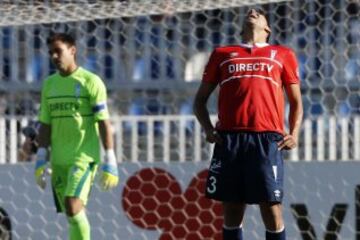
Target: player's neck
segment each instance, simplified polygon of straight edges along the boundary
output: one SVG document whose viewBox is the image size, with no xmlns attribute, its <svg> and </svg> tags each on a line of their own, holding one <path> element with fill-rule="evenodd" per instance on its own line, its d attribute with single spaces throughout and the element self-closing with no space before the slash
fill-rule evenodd
<svg viewBox="0 0 360 240">
<path fill-rule="evenodd" d="M 255 32 L 247 32 L 249 33 L 244 33 L 242 37 L 243 43 L 254 45 L 259 43 L 261 44 L 266 43 L 266 37 L 263 36 L 258 34 Z"/>
<path fill-rule="evenodd" d="M 62 76 L 66 76 L 70 75 L 78 69 L 78 67 L 76 63 L 72 64 L 66 69 L 62 70 L 59 69 L 59 74 Z"/>
</svg>

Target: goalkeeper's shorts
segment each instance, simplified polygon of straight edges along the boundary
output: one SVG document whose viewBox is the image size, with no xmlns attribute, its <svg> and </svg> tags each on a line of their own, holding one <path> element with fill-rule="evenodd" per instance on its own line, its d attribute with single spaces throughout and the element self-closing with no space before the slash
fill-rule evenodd
<svg viewBox="0 0 360 240">
<path fill-rule="evenodd" d="M 208 198 L 226 202 L 232 202 L 252 204 L 257 204 L 263 202 L 267 202 L 280 203 L 283 198 L 283 175 L 284 177 L 282 151 L 279 151 L 277 143 L 283 139 L 282 134 L 271 132 L 263 132 L 259 133 L 253 132 L 219 132 L 223 140 L 222 144 L 216 144 L 214 150 L 213 156 L 210 164 L 205 191 Z"/>
<path fill-rule="evenodd" d="M 52 178 L 51 178 L 53 194 L 57 212 L 65 212 L 65 197 L 76 197 L 82 200 L 84 207 L 87 203 L 88 199 L 93 183 L 96 173 L 98 165 L 95 163 L 81 162 L 77 162 L 73 164 L 75 165 L 65 166 L 52 165 Z"/>
</svg>

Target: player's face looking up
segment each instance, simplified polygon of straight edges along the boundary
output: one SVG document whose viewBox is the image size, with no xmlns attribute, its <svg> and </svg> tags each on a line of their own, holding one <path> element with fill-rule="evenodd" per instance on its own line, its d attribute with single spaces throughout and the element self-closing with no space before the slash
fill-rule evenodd
<svg viewBox="0 0 360 240">
<path fill-rule="evenodd" d="M 58 40 L 53 42 L 49 44 L 49 54 L 52 61 L 56 67 L 60 72 L 64 73 L 68 72 L 68 69 L 75 64 L 75 56 L 76 50 L 75 46 L 70 46 L 70 45 Z"/>
<path fill-rule="evenodd" d="M 255 32 L 261 32 L 265 31 L 268 35 L 269 34 L 271 33 L 271 29 L 270 29 L 266 18 L 264 14 L 261 10 L 251 9 L 250 9 L 247 14 L 244 23 L 244 28 L 242 28 L 246 31 L 250 30 L 250 29 Z"/>
</svg>

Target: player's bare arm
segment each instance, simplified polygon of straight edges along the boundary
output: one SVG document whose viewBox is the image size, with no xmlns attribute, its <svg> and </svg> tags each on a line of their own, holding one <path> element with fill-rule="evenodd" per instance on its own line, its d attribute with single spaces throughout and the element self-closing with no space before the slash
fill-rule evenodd
<svg viewBox="0 0 360 240">
<path fill-rule="evenodd" d="M 102 120 L 98 122 L 99 126 L 99 130 L 104 149 L 113 149 L 114 147 L 112 131 L 112 127 L 110 122 L 107 118 L 106 120 Z"/>
<path fill-rule="evenodd" d="M 208 99 L 211 94 L 215 89 L 217 85 L 215 84 L 208 83 L 204 82 L 202 82 L 195 97 L 193 108 L 194 113 L 201 125 L 204 129 L 206 134 L 206 140 L 211 143 L 221 143 L 222 141 L 221 137 L 218 135 L 213 126 L 210 119 L 209 113 L 207 107 L 207 103 Z"/>
<path fill-rule="evenodd" d="M 279 149 L 292 149 L 296 147 L 298 142 L 299 131 L 301 126 L 303 115 L 303 107 L 301 97 L 300 85 L 298 84 L 290 84 L 285 88 L 289 103 L 290 107 L 289 118 L 288 116 L 289 126 L 289 134 L 285 134 L 283 141 L 279 143 Z"/>
<path fill-rule="evenodd" d="M 112 131 L 111 123 L 107 118 L 106 120 L 102 120 L 98 122 L 100 135 L 105 150 L 105 154 L 103 162 L 101 169 L 102 169 L 102 174 L 100 182 L 101 184 L 101 188 L 104 190 L 108 190 L 115 187 L 118 183 L 119 180 L 118 175 L 117 162 L 113 147 L 114 147 Z"/>
<path fill-rule="evenodd" d="M 40 149 L 42 146 L 43 148 L 47 148 L 50 144 L 51 130 L 51 126 L 47 124 L 43 123 L 41 123 L 39 130 L 39 135 L 38 133 L 36 141 L 38 144 Z"/>
</svg>

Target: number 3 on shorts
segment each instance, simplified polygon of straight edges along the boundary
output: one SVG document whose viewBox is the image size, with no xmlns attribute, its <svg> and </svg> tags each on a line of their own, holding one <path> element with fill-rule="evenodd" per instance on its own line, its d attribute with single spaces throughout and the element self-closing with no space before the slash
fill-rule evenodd
<svg viewBox="0 0 360 240">
<path fill-rule="evenodd" d="M 209 184 L 207 188 L 207 192 L 212 194 L 216 192 L 216 186 L 217 178 L 216 180 L 215 176 L 210 176 L 209 180 Z"/>
</svg>

